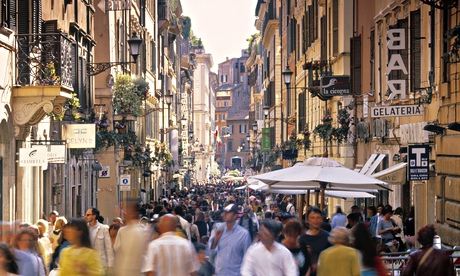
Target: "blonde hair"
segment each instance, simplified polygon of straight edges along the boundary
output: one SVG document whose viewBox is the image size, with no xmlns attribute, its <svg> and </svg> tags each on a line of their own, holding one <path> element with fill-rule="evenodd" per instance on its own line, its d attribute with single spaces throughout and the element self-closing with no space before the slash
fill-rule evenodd
<svg viewBox="0 0 460 276">
<path fill-rule="evenodd" d="M 62 217 L 58 217 L 55 222 L 54 229 L 55 230 L 62 230 L 63 226 L 67 224 L 67 221 L 65 217 L 61 216 Z"/>
</svg>

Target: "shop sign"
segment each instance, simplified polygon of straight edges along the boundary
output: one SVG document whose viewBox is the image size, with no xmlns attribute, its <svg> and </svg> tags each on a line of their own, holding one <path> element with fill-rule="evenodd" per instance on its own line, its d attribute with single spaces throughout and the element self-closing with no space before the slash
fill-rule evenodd
<svg viewBox="0 0 460 276">
<path fill-rule="evenodd" d="M 131 189 L 130 185 L 131 179 L 131 175 L 127 174 L 122 174 L 121 176 L 120 174 L 119 190 L 122 191 L 130 191 Z"/>
<path fill-rule="evenodd" d="M 125 10 L 129 10 L 131 7 L 131 0 L 106 0 L 106 11 L 114 11 Z"/>
<path fill-rule="evenodd" d="M 262 128 L 262 136 L 261 147 L 262 151 L 270 151 L 271 149 L 270 132 L 270 128 Z"/>
<path fill-rule="evenodd" d="M 48 162 L 49 163 L 57 163 L 61 164 L 65 163 L 66 157 L 66 146 L 64 145 L 49 145 L 47 146 L 47 150 L 48 156 L 47 154 Z"/>
<path fill-rule="evenodd" d="M 410 181 L 429 180 L 429 149 L 430 149 L 429 145 L 409 145 L 408 150 L 408 180 Z"/>
<path fill-rule="evenodd" d="M 19 166 L 22 167 L 31 167 L 46 166 L 48 161 L 47 147 L 44 145 L 38 145 L 31 148 L 20 148 L 19 151 Z"/>
<path fill-rule="evenodd" d="M 62 131 L 63 139 L 67 141 L 67 148 L 95 148 L 96 144 L 96 131 L 95 124 L 64 124 Z"/>
<path fill-rule="evenodd" d="M 99 171 L 98 176 L 100 178 L 110 178 L 110 166 L 102 166 L 102 169 Z"/>
<path fill-rule="evenodd" d="M 391 117 L 412 116 L 416 116 L 423 115 L 423 107 L 418 105 L 399 105 L 395 106 L 377 106 L 371 107 L 371 117 Z"/>
<path fill-rule="evenodd" d="M 325 98 L 329 98 L 335 96 L 340 96 L 349 95 L 351 94 L 350 83 L 350 77 L 348 76 L 325 76 L 321 78 L 320 86 L 321 84 L 320 95 Z"/>
<path fill-rule="evenodd" d="M 406 66 L 400 53 L 391 53 L 388 57 L 388 61 L 386 73 L 389 77 L 392 71 L 401 71 L 405 78 L 401 79 L 388 79 L 387 83 L 390 93 L 387 99 L 392 100 L 399 96 L 400 99 L 407 99 L 407 80 L 408 71 Z M 400 51 L 406 49 L 406 33 L 405 29 L 401 28 L 402 29 L 389 29 L 387 32 L 387 47 L 389 51 Z"/>
</svg>

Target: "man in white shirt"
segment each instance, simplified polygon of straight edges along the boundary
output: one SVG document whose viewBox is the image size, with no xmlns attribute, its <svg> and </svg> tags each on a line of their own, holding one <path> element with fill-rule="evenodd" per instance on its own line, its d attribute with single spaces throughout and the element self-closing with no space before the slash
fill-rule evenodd
<svg viewBox="0 0 460 276">
<path fill-rule="evenodd" d="M 191 241 L 191 226 L 189 222 L 184 218 L 185 216 L 184 210 L 182 206 L 181 205 L 174 207 L 174 215 L 176 215 L 179 219 L 181 227 L 184 231 L 189 241 L 190 239 Z"/>
<path fill-rule="evenodd" d="M 161 236 L 149 244 L 142 271 L 148 276 L 187 276 L 194 275 L 199 269 L 199 264 L 197 260 L 195 251 L 191 242 L 176 235 L 175 230 L 179 219 L 170 213 L 161 217 L 158 225 L 158 229 Z"/>
<path fill-rule="evenodd" d="M 150 233 L 146 227 L 139 222 L 140 206 L 136 201 L 129 201 L 125 210 L 125 217 L 126 222 L 125 226 L 121 227 L 114 242 L 115 259 L 114 276 L 135 276 L 142 275 L 141 271 L 145 254 L 145 251 L 150 240 Z"/>
<path fill-rule="evenodd" d="M 296 276 L 298 275 L 298 268 L 294 258 L 290 251 L 280 243 L 276 242 L 276 240 L 282 230 L 282 226 L 280 222 L 268 219 L 263 221 L 262 221 L 259 233 L 260 241 L 249 248 L 244 258 L 241 270 L 241 276 L 262 276 L 273 275 Z"/>
<path fill-rule="evenodd" d="M 98 218 L 100 214 L 99 210 L 95 208 L 89 208 L 86 212 L 85 218 L 89 228 L 90 236 L 91 243 L 93 247 L 99 254 L 103 265 L 107 272 L 113 267 L 114 261 L 114 254 L 110 237 L 108 229 L 109 227 L 98 222 Z"/>
<path fill-rule="evenodd" d="M 296 213 L 295 207 L 293 203 L 293 199 L 292 198 L 288 198 L 288 203 L 286 207 L 286 209 L 287 213 L 288 213 L 293 216 L 295 216 L 295 212 Z"/>
</svg>

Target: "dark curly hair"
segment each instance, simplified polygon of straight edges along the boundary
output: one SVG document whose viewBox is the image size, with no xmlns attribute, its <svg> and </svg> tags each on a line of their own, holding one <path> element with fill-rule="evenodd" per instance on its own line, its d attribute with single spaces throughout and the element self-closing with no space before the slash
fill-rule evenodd
<svg viewBox="0 0 460 276">
<path fill-rule="evenodd" d="M 435 234 L 436 236 L 436 231 L 434 227 L 434 225 L 430 224 L 423 227 L 418 231 L 417 236 L 417 240 L 422 246 L 423 247 L 429 247 L 433 245 L 433 241 Z"/>
<path fill-rule="evenodd" d="M 370 233 L 367 228 L 363 223 L 359 223 L 352 228 L 353 241 L 353 247 L 361 252 L 363 265 L 366 267 L 373 268 L 375 267 L 375 259 L 377 255 L 377 246 L 372 238 Z"/>
<path fill-rule="evenodd" d="M 19 274 L 19 269 L 14 255 L 10 249 L 7 244 L 1 243 L 0 244 L 0 251 L 3 256 L 6 260 L 5 268 L 4 269 L 9 273 L 15 274 Z"/>
</svg>

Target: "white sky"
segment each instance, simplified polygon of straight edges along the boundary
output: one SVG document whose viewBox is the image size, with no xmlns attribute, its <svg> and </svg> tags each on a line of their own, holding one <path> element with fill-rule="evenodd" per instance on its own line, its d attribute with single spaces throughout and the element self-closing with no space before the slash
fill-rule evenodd
<svg viewBox="0 0 460 276">
<path fill-rule="evenodd" d="M 254 25 L 255 21 L 255 8 L 258 0 L 181 0 L 183 14 L 191 18 L 193 32 L 198 37 L 202 39 L 206 52 L 212 54 L 214 63 L 213 70 L 217 73 L 217 64 L 225 61 L 226 57 L 232 58 L 241 56 L 241 50 L 247 48 L 248 44 L 246 40 L 252 34 L 256 32 Z"/>
</svg>

